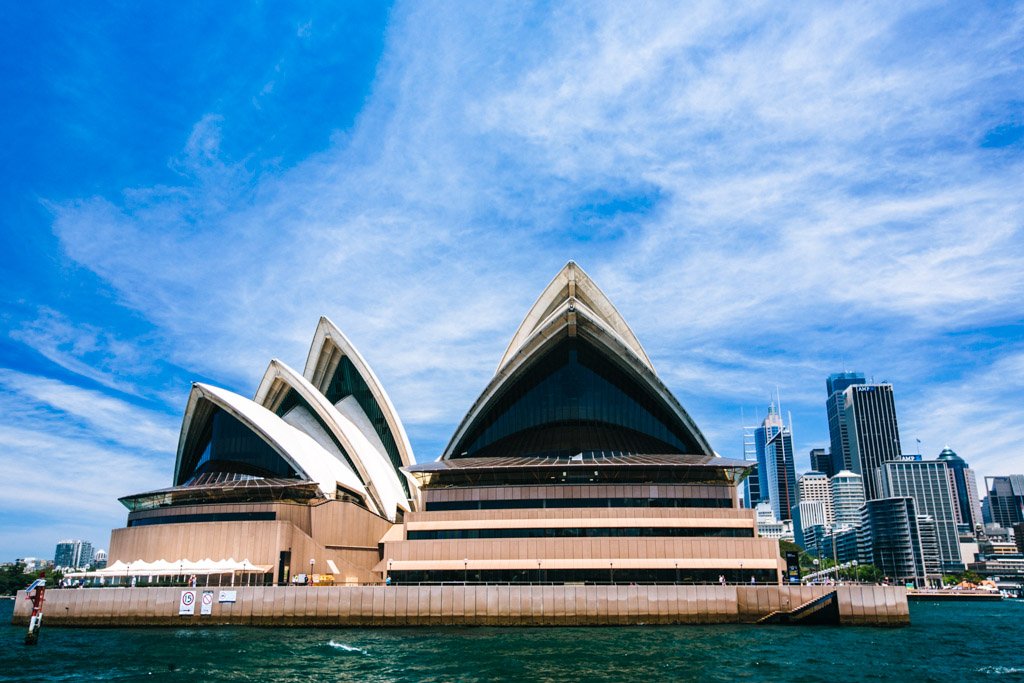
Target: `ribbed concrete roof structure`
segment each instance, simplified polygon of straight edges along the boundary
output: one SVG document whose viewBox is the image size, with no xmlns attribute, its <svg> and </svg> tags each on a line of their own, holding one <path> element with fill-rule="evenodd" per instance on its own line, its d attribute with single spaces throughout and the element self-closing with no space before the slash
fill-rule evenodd
<svg viewBox="0 0 1024 683">
<path fill-rule="evenodd" d="M 713 450 L 690 416 L 661 381 L 636 336 L 610 301 L 576 263 L 570 261 L 545 289 L 526 316 L 501 359 L 495 375 L 462 420 L 441 458 L 478 457 L 482 455 L 559 455 L 598 448 L 614 452 L 647 452 L 713 455 Z"/>
<path fill-rule="evenodd" d="M 256 393 L 255 401 L 280 416 L 284 421 L 305 432 L 335 457 L 343 460 L 356 471 L 369 494 L 367 504 L 370 509 L 394 521 L 397 508 L 409 510 L 409 503 L 398 475 L 389 458 L 385 447 L 359 403 L 351 396 L 344 398 L 334 405 L 302 375 L 276 358 L 271 361 Z"/>
<path fill-rule="evenodd" d="M 369 494 L 359 477 L 348 464 L 327 451 L 311 437 L 288 424 L 272 412 L 247 398 L 223 389 L 200 383 L 194 383 L 190 394 L 183 421 L 176 460 L 174 480 L 176 485 L 183 485 L 197 472 L 211 437 L 213 420 L 218 411 L 227 414 L 273 450 L 298 478 L 316 482 L 325 496 L 331 498 L 335 497 L 340 489 L 350 491 L 363 500 Z M 226 461 L 225 466 L 251 466 L 251 463 Z"/>
</svg>

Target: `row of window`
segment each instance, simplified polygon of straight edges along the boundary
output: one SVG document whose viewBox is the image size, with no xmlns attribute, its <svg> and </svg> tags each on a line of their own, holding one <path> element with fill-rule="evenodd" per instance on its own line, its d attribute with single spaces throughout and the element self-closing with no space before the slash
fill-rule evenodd
<svg viewBox="0 0 1024 683">
<path fill-rule="evenodd" d="M 255 521 L 272 521 L 276 519 L 276 512 L 268 511 L 257 511 L 253 512 L 232 512 L 184 514 L 138 518 L 128 520 L 128 527 L 170 524 L 208 522 Z"/>
<path fill-rule="evenodd" d="M 543 538 L 585 538 L 620 537 L 753 537 L 753 528 L 665 527 L 556 527 L 552 528 L 457 529 L 431 530 L 412 530 L 407 532 L 407 540 L 453 540 L 476 539 Z"/>
<path fill-rule="evenodd" d="M 727 498 L 593 498 L 561 499 L 550 499 L 442 501 L 428 501 L 425 507 L 426 511 L 447 511 L 503 509 L 525 509 L 544 508 L 548 509 L 571 508 L 732 508 L 732 500 Z"/>
<path fill-rule="evenodd" d="M 562 584 L 580 583 L 585 584 L 719 584 L 723 580 L 729 584 L 778 584 L 776 570 L 708 569 L 618 569 L 610 567 L 606 569 L 526 570 L 437 570 L 393 571 L 389 573 L 392 585 L 412 584 L 471 583 L 496 583 L 519 584 L 543 583 Z"/>
</svg>

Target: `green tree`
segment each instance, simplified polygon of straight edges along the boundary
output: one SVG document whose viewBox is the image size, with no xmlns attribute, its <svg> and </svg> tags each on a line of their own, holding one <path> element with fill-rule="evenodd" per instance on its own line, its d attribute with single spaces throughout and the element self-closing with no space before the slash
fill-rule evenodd
<svg viewBox="0 0 1024 683">
<path fill-rule="evenodd" d="M 856 580 L 865 583 L 878 583 L 882 581 L 884 577 L 882 572 L 879 568 L 872 564 L 864 564 L 857 567 L 855 572 Z"/>
<path fill-rule="evenodd" d="M 5 596 L 14 595 L 19 590 L 26 588 L 32 579 L 25 574 L 25 565 L 21 562 L 0 566 L 0 594 Z"/>
</svg>

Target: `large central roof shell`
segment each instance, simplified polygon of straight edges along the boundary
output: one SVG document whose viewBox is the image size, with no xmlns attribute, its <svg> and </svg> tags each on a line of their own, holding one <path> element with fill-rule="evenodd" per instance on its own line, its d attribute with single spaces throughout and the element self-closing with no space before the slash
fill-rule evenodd
<svg viewBox="0 0 1024 683">
<path fill-rule="evenodd" d="M 465 440 L 501 397 L 535 362 L 562 340 L 568 338 L 581 338 L 602 352 L 612 362 L 629 372 L 632 377 L 660 402 L 661 407 L 672 416 L 675 427 L 685 433 L 697 454 L 714 455 L 710 445 L 692 419 L 656 374 L 650 361 L 632 330 L 604 294 L 575 262 L 569 262 L 548 286 L 526 316 L 502 358 L 495 375 L 463 419 L 441 457 L 444 460 L 460 456 Z"/>
</svg>

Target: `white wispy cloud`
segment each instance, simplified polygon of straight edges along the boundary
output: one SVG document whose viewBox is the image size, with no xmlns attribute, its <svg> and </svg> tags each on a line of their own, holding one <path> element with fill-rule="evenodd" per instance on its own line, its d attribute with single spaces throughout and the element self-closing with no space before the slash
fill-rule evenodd
<svg viewBox="0 0 1024 683">
<path fill-rule="evenodd" d="M 704 429 L 726 441 L 739 410 L 781 383 L 810 445 L 825 430 L 823 377 L 843 362 L 907 385 L 934 383 L 933 362 L 920 352 L 941 349 L 943 335 L 1018 320 L 1024 285 L 1022 154 L 977 144 L 1019 97 L 1024 78 L 1019 59 L 1024 23 L 1020 7 L 981 8 L 953 22 L 934 18 L 958 10 L 924 5 L 865 4 L 849 6 L 567 4 L 551 10 L 515 5 L 490 8 L 409 3 L 395 8 L 377 80 L 354 129 L 335 136 L 333 145 L 292 168 L 260 175 L 222 153 L 219 136 L 231 117 L 206 115 L 183 137 L 179 186 L 132 188 L 118 201 L 93 197 L 51 206 L 62 246 L 70 257 L 100 275 L 159 331 L 155 352 L 249 394 L 271 356 L 300 366 L 317 317 L 326 312 L 348 333 L 380 375 L 416 438 L 452 428 L 486 381 L 522 314 L 565 259 L 577 258 L 611 296 Z M 980 439 L 976 456 L 985 463 L 1012 465 L 997 439 Z M 962 370 L 979 362 L 966 349 L 943 361 Z M 989 405 L 1021 421 L 1021 408 Z"/>
<path fill-rule="evenodd" d="M 173 418 L 94 391 L 48 378 L 0 368 L 0 410 L 5 416 L 0 428 L 0 478 L 7 483 L 0 505 L 0 512 L 8 522 L 0 532 L 0 543 L 5 547 L 35 548 L 31 553 L 47 555 L 56 539 L 28 532 L 42 527 L 61 536 L 83 537 L 103 547 L 107 542 L 110 529 L 123 525 L 126 512 L 116 498 L 132 493 L 164 487 L 170 483 L 178 432 Z"/>
</svg>

